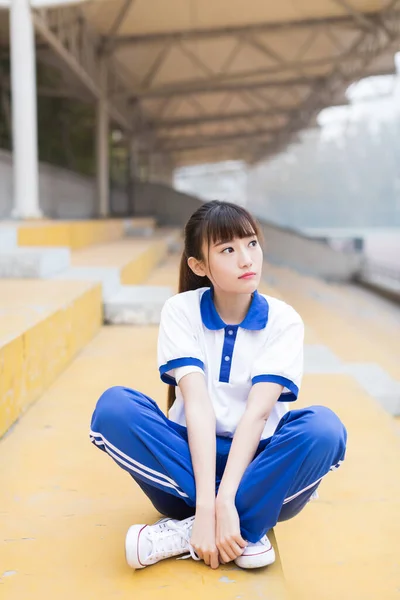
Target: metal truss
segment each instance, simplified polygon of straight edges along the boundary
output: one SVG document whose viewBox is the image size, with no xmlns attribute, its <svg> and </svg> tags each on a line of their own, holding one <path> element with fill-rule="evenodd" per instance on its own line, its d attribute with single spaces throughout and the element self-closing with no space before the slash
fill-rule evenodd
<svg viewBox="0 0 400 600">
<path fill-rule="evenodd" d="M 257 118 L 262 128 L 264 118 L 284 116 L 283 124 L 268 142 L 261 143 L 252 132 L 245 132 L 255 151 L 254 156 L 261 157 L 266 149 L 267 153 L 284 147 L 294 133 L 307 125 L 322 108 L 340 103 L 346 88 L 351 82 L 366 75 L 394 73 L 394 66 L 386 70 L 380 68 L 368 70 L 368 66 L 377 58 L 386 52 L 398 37 L 399 0 L 390 0 L 380 13 L 364 14 L 353 8 L 349 0 L 333 0 L 348 13 L 344 17 L 278 23 L 262 23 L 242 26 L 169 32 L 160 34 L 128 36 L 108 35 L 108 42 L 117 51 L 120 47 L 157 44 L 159 49 L 156 58 L 131 97 L 140 108 L 150 98 L 163 98 L 169 113 L 173 104 L 175 110 L 183 97 L 195 107 L 196 116 L 184 119 L 162 118 L 162 115 L 144 125 L 138 121 L 138 134 L 142 136 L 152 133 L 151 146 L 155 144 L 154 135 L 176 128 L 199 126 L 209 123 L 240 123 L 247 118 L 252 125 Z M 181 52 L 204 77 L 171 84 L 156 85 L 157 76 L 172 48 Z M 189 42 L 232 37 L 236 42 L 222 67 L 216 74 Z M 289 33 L 299 29 L 308 37 L 294 60 L 288 60 L 272 46 L 265 34 L 271 32 Z M 266 67 L 231 72 L 230 68 L 236 56 L 246 46 L 253 47 L 266 56 Z M 213 136 L 203 136 L 200 128 L 199 135 L 188 138 L 185 134 L 180 138 L 182 143 L 179 151 L 196 145 L 201 138 L 201 144 L 225 144 L 225 135 L 223 131 Z M 318 36 L 324 36 L 336 50 L 336 57 L 308 55 L 307 52 Z M 201 94 L 219 94 L 225 97 L 220 111 L 210 115 L 201 104 Z M 233 113 L 227 109 L 233 96 L 240 97 L 249 107 L 249 111 Z M 293 97 L 293 106 L 283 109 L 279 104 L 279 90 L 284 90 Z M 310 68 L 326 67 L 328 75 L 310 75 Z M 158 147 L 174 149 L 174 140 L 163 138 Z M 344 28 L 351 33 L 352 43 L 344 42 L 340 35 Z M 276 100 L 271 101 L 269 91 L 275 93 Z M 240 138 L 243 132 L 239 130 L 236 135 Z"/>
<path fill-rule="evenodd" d="M 124 0 L 107 33 L 101 36 L 90 27 L 81 6 L 34 11 L 34 26 L 46 44 L 91 95 L 107 102 L 110 116 L 123 128 L 136 134 L 142 151 L 183 156 L 188 152 L 232 144 L 232 152 L 242 152 L 247 157 L 251 154 L 253 162 L 284 148 L 298 131 L 307 126 L 321 109 L 342 102 L 345 89 L 352 82 L 367 75 L 393 73 L 395 69 L 373 68 L 374 60 L 394 50 L 394 42 L 400 38 L 400 0 L 388 0 L 381 12 L 364 14 L 354 8 L 351 0 L 332 0 L 347 12 L 346 16 L 279 23 L 260 23 L 251 25 L 159 33 L 150 35 L 120 36 L 119 31 L 135 0 Z M 142 75 L 140 83 L 135 86 L 117 58 L 119 48 L 156 44 L 153 61 Z M 193 72 L 202 74 L 177 83 L 158 84 L 157 79 L 172 49 L 179 52 L 193 67 Z M 217 71 L 206 62 L 200 51 L 202 41 L 222 38 L 231 40 L 231 50 Z M 279 32 L 288 35 L 299 31 L 305 39 L 295 58 L 289 59 L 276 49 L 266 34 Z M 265 57 L 265 67 L 232 70 L 235 59 L 245 48 L 255 49 Z M 319 35 L 334 48 L 331 55 L 321 56 L 309 52 Z M 202 95 L 219 94 L 218 106 L 212 113 L 204 107 Z M 150 118 L 145 101 L 159 98 L 161 106 L 156 117 Z M 183 102 L 192 105 L 194 116 L 181 118 L 178 111 Z M 247 108 L 234 112 L 229 108 L 233 99 L 239 99 Z M 216 124 L 215 135 L 206 135 L 201 127 L 208 124 Z M 46 88 L 42 93 L 67 94 L 73 91 Z M 193 128 L 187 135 L 172 135 L 184 128 Z M 282 92 L 290 98 L 288 105 L 279 102 Z M 275 126 L 267 130 L 265 120 L 270 118 Z M 226 123 L 237 129 L 226 134 Z M 247 121 L 252 130 L 243 131 L 243 123 Z M 345 29 L 350 36 L 342 38 L 340 33 Z M 197 127 L 197 136 L 192 132 Z"/>
<path fill-rule="evenodd" d="M 100 38 L 90 27 L 79 5 L 74 7 L 50 9 L 38 9 L 33 11 L 33 21 L 36 32 L 58 58 L 77 78 L 84 87 L 97 99 L 106 98 L 109 114 L 121 127 L 131 130 L 131 108 L 126 98 L 128 87 L 121 67 L 113 57 L 101 59 L 98 51 Z M 55 89 L 54 94 L 63 93 Z M 47 95 L 52 92 L 48 88 Z M 120 93 L 125 91 L 125 97 Z"/>
<path fill-rule="evenodd" d="M 209 39 L 230 36 L 254 35 L 265 33 L 279 32 L 289 29 L 307 29 L 324 26 L 346 26 L 353 23 L 354 19 L 354 13 L 349 15 L 314 19 L 306 19 L 291 21 L 260 23 L 236 26 L 182 30 L 178 31 L 149 34 L 137 35 L 116 36 L 112 38 L 112 42 L 115 48 L 123 47 L 129 45 L 160 43 L 161 42 L 177 42 Z M 379 23 L 381 13 L 371 13 L 368 17 L 368 29 L 370 29 L 370 23 Z M 385 10 L 392 10 L 393 6 L 389 5 Z M 340 0 L 334 0 L 339 4 Z M 366 29 L 364 23 L 362 28 Z"/>
<path fill-rule="evenodd" d="M 252 131 L 246 131 L 223 135 L 219 134 L 215 136 L 211 135 L 211 136 L 200 135 L 195 137 L 180 138 L 180 144 L 171 144 L 172 138 L 157 138 L 157 153 L 167 153 L 208 147 L 216 145 L 224 145 L 230 142 L 247 139 L 248 140 L 259 138 L 272 137 L 272 134 L 276 133 L 277 128 L 265 128 Z"/>
<path fill-rule="evenodd" d="M 381 19 L 379 28 L 364 34 L 361 39 L 357 42 L 354 55 L 350 53 L 347 60 L 336 62 L 330 75 L 314 86 L 309 95 L 299 107 L 287 123 L 267 145 L 259 146 L 253 154 L 252 162 L 257 162 L 262 158 L 282 150 L 290 143 L 293 133 L 305 127 L 318 112 L 329 103 L 329 98 L 334 98 L 344 90 L 353 81 L 360 79 L 365 73 L 367 67 L 372 61 L 392 48 L 394 53 L 394 42 L 400 38 L 400 13 L 388 11 Z M 399 4 L 399 0 L 396 0 L 393 5 Z"/>
<path fill-rule="evenodd" d="M 252 120 L 259 117 L 263 118 L 274 117 L 290 117 L 296 109 L 286 109 L 277 107 L 270 109 L 263 109 L 253 110 L 231 113 L 225 112 L 210 114 L 205 114 L 195 117 L 171 119 L 171 118 L 155 120 L 150 121 L 147 125 L 143 125 L 137 132 L 141 134 L 156 130 L 171 130 L 177 128 L 181 128 L 204 124 L 230 122 Z"/>
</svg>

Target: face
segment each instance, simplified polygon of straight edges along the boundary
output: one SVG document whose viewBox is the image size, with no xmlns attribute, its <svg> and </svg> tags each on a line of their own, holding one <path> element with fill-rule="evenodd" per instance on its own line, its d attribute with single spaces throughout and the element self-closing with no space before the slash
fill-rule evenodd
<svg viewBox="0 0 400 600">
<path fill-rule="evenodd" d="M 189 265 L 195 273 L 202 276 L 206 275 L 211 281 L 216 289 L 220 289 L 225 292 L 238 293 L 253 293 L 258 287 L 260 281 L 263 261 L 263 252 L 256 235 L 243 238 L 235 238 L 228 242 L 211 244 L 208 252 L 207 243 L 203 243 L 203 254 L 206 262 L 199 262 L 193 258 L 189 258 Z"/>
</svg>

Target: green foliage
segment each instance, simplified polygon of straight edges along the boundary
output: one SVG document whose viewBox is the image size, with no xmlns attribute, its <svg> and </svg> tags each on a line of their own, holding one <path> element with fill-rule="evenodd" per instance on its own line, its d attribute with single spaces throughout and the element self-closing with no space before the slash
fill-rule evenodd
<svg viewBox="0 0 400 600">
<path fill-rule="evenodd" d="M 85 175 L 95 175 L 95 104 L 84 103 L 76 99 L 45 95 L 39 95 L 37 102 L 39 159 L 41 161 L 72 170 Z M 0 63 L 0 147 L 10 151 L 12 147 L 12 136 L 10 92 L 5 82 L 10 80 L 10 67 L 8 58 L 3 58 Z M 61 85 L 61 75 L 57 69 L 38 63 L 37 70 L 37 87 L 57 90 L 57 86 Z"/>
<path fill-rule="evenodd" d="M 94 106 L 85 104 L 76 100 L 66 98 L 46 97 L 39 97 L 38 104 L 39 157 L 41 161 L 69 169 L 87 175 L 94 175 L 95 171 L 94 116 Z"/>
</svg>

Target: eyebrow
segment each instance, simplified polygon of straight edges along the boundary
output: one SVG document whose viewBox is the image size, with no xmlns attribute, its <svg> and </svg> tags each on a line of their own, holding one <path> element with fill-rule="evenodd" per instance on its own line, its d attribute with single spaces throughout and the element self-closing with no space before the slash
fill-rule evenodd
<svg viewBox="0 0 400 600">
<path fill-rule="evenodd" d="M 214 247 L 217 247 L 224 244 L 231 243 L 233 243 L 232 242 L 234 238 L 232 238 L 232 239 L 219 242 L 214 244 Z M 247 236 L 246 236 L 243 238 L 240 239 L 244 239 L 252 237 L 257 237 L 257 235 L 258 234 L 254 233 Z"/>
</svg>

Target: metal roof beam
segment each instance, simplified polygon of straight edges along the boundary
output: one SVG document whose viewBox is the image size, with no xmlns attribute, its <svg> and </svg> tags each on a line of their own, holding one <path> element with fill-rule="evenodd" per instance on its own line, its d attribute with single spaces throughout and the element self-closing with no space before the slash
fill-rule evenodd
<svg viewBox="0 0 400 600">
<path fill-rule="evenodd" d="M 151 86 L 153 81 L 166 59 L 174 43 L 167 43 L 166 45 L 161 47 L 154 61 L 148 71 L 145 75 L 141 83 L 144 88 Z"/>
<path fill-rule="evenodd" d="M 108 52 L 112 52 L 117 34 L 121 26 L 126 18 L 128 12 L 132 5 L 135 0 L 125 0 L 125 1 L 114 21 L 111 26 L 108 32 L 101 41 L 99 45 L 99 53 Z"/>
<path fill-rule="evenodd" d="M 241 132 L 223 135 L 221 134 L 213 136 L 199 136 L 183 138 L 180 138 L 181 144 L 173 145 L 169 144 L 174 138 L 159 138 L 155 141 L 157 145 L 157 149 L 160 149 L 164 152 L 173 151 L 177 149 L 181 150 L 183 148 L 194 148 L 217 144 L 228 143 L 234 141 L 246 139 L 249 140 L 266 136 L 276 133 L 277 129 L 275 128 L 268 128 L 260 130 L 247 132 Z M 164 142 L 168 145 L 163 146 Z"/>
<path fill-rule="evenodd" d="M 43 9 L 32 11 L 32 19 L 36 31 L 53 51 L 74 74 L 91 94 L 98 100 L 109 93 L 109 89 L 103 89 L 100 76 L 100 71 L 97 50 L 97 36 L 89 27 L 79 7 L 75 7 L 67 11 L 60 9 L 47 10 Z M 121 98 L 114 96 L 110 98 L 107 96 L 109 114 L 121 127 L 131 130 L 132 126 L 130 120 L 128 103 Z M 126 90 L 114 64 L 110 58 L 107 66 L 108 82 Z"/>
<path fill-rule="evenodd" d="M 151 121 L 144 127 L 138 131 L 139 134 L 157 129 L 170 129 L 200 125 L 211 123 L 232 122 L 239 120 L 246 120 L 258 117 L 291 116 L 298 111 L 296 108 L 290 109 L 285 109 L 278 107 L 264 110 L 260 109 L 254 109 L 250 111 L 246 111 L 234 113 L 219 113 L 193 117 L 188 118 L 156 120 Z M 320 109 L 335 106 L 344 106 L 346 102 L 336 102 L 327 104 Z"/>
<path fill-rule="evenodd" d="M 363 13 L 354 8 L 347 0 L 333 0 L 335 3 L 345 9 L 354 19 L 357 24 L 362 28 L 371 31 L 380 26 L 379 21 L 375 23 L 368 17 Z"/>
<path fill-rule="evenodd" d="M 224 122 L 229 122 L 244 119 L 249 119 L 258 116 L 263 116 L 267 117 L 271 116 L 290 115 L 296 109 L 288 109 L 286 110 L 278 107 L 275 109 L 246 111 L 234 113 L 227 113 L 205 114 L 201 116 L 186 118 L 175 119 L 155 120 L 150 123 L 148 127 L 143 128 L 143 131 L 155 129 L 187 127 L 188 126 L 194 126 L 200 124 Z"/>
<path fill-rule="evenodd" d="M 210 140 L 201 144 L 186 145 L 163 148 L 158 148 L 151 151 L 159 154 L 171 154 L 179 152 L 183 152 L 199 150 L 205 150 L 209 148 L 213 148 L 226 146 L 227 148 L 232 149 L 232 142 L 239 141 L 243 138 L 236 137 L 238 138 L 229 141 L 222 139 Z M 254 142 L 258 138 L 254 137 Z M 246 148 L 249 149 L 249 143 Z"/>
<path fill-rule="evenodd" d="M 268 68 L 230 73 L 226 74 L 222 73 L 208 79 L 198 80 L 193 80 L 173 85 L 165 85 L 152 88 L 144 82 L 142 86 L 134 91 L 132 95 L 136 97 L 156 97 L 189 93 L 199 93 L 213 91 L 218 87 L 217 91 L 230 91 L 237 82 L 240 87 L 239 89 L 257 89 L 257 86 L 264 87 L 260 80 L 246 84 L 245 81 L 251 78 L 258 78 L 276 74 L 282 74 L 286 71 L 291 72 L 298 71 L 303 79 L 299 84 L 299 79 L 295 79 L 293 85 L 297 85 L 303 83 L 314 83 L 316 77 L 324 77 L 323 75 L 313 76 L 301 75 L 302 70 L 312 67 L 325 65 L 330 67 L 334 61 L 329 57 L 319 59 L 290 62 Z M 351 56 L 352 59 L 363 58 L 363 54 L 355 52 L 353 53 L 345 51 L 341 56 L 341 60 Z M 269 85 L 274 86 L 287 85 L 285 80 L 280 79 L 272 82 L 267 82 L 265 86 Z M 222 87 L 229 84 L 228 88 Z"/>
<path fill-rule="evenodd" d="M 302 85 L 311 86 L 324 78 L 320 76 L 311 76 L 309 77 L 301 77 L 289 78 L 284 80 L 280 79 L 273 80 L 249 82 L 245 81 L 235 82 L 227 82 L 219 83 L 217 79 L 213 82 L 207 81 L 184 86 L 181 85 L 167 86 L 151 89 L 139 89 L 135 91 L 133 98 L 155 98 L 160 97 L 198 94 L 205 93 L 219 93 L 232 92 L 251 89 L 272 88 L 285 88 L 289 86 L 300 86 Z"/>
<path fill-rule="evenodd" d="M 343 16 L 329 17 L 317 19 L 308 19 L 279 22 L 257 23 L 239 26 L 233 26 L 213 28 L 204 28 L 181 30 L 171 32 L 137 35 L 117 36 L 113 38 L 113 42 L 117 48 L 123 46 L 134 44 L 144 44 L 164 42 L 171 40 L 175 41 L 207 39 L 225 36 L 240 36 L 246 34 L 262 33 L 285 30 L 296 28 L 308 29 L 316 26 L 325 25 L 350 25 L 354 27 L 354 17 L 347 15 Z M 379 13 L 371 13 L 369 17 L 372 22 L 379 17 Z"/>
<path fill-rule="evenodd" d="M 376 31 L 365 33 L 361 39 L 354 44 L 351 49 L 353 53 L 348 56 L 347 60 L 343 60 L 339 57 L 329 76 L 313 87 L 311 93 L 298 108 L 298 111 L 278 133 L 272 141 L 264 146 L 260 145 L 253 155 L 253 162 L 259 161 L 263 156 L 279 149 L 283 149 L 290 141 L 293 133 L 305 127 L 320 109 L 321 104 L 326 102 L 333 98 L 351 82 L 363 77 L 373 75 L 366 72 L 368 64 L 390 48 L 393 43 L 396 34 L 389 34 L 382 36 Z M 396 13 L 397 20 L 395 24 L 398 28 L 400 22 L 400 13 Z M 354 55 L 356 52 L 362 56 L 362 63 L 360 66 L 360 58 L 355 59 Z M 394 63 L 390 74 L 395 72 Z M 379 75 L 384 74 L 381 69 Z"/>
</svg>

